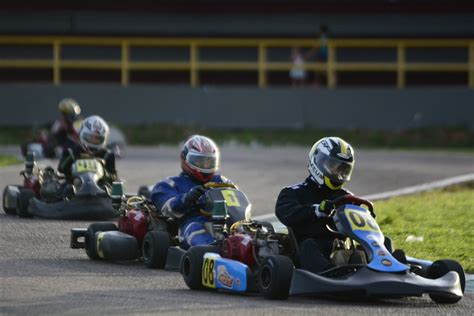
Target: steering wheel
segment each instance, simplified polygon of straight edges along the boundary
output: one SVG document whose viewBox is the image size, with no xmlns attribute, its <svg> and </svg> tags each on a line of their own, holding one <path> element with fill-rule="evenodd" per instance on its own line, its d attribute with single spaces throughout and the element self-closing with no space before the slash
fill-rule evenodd
<svg viewBox="0 0 474 316">
<path fill-rule="evenodd" d="M 234 184 L 230 183 L 222 183 L 212 182 L 208 182 L 203 185 L 205 189 L 216 188 L 231 188 L 235 189 L 237 188 Z"/>
<path fill-rule="evenodd" d="M 342 196 L 335 199 L 330 202 L 336 207 L 336 208 L 342 205 L 346 204 L 363 205 L 367 206 L 368 209 L 374 218 L 375 216 L 373 203 L 368 200 L 364 199 L 361 198 L 353 195 L 348 194 L 343 196 Z"/>
</svg>

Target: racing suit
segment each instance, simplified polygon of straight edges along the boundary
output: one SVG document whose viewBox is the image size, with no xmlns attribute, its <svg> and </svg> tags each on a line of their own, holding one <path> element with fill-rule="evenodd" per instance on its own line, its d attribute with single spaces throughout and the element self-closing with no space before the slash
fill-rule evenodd
<svg viewBox="0 0 474 316">
<path fill-rule="evenodd" d="M 73 178 L 71 172 L 71 168 L 74 162 L 78 159 L 82 157 L 90 157 L 91 155 L 86 152 L 79 144 L 73 144 L 72 146 L 63 149 L 60 159 L 58 167 L 58 171 L 64 174 L 68 183 L 73 183 Z M 94 157 L 103 159 L 105 163 L 105 168 L 106 174 L 104 178 L 106 182 L 110 183 L 118 179 L 115 164 L 115 157 L 114 153 L 107 149 L 108 150 L 102 150 L 96 153 Z"/>
<path fill-rule="evenodd" d="M 275 212 L 277 217 L 281 222 L 292 230 L 296 238 L 298 245 L 298 250 L 296 262 L 301 268 L 316 273 L 324 271 L 332 266 L 329 260 L 334 240 L 338 235 L 327 229 L 326 225 L 332 223 L 332 219 L 317 215 L 317 211 L 320 203 L 324 200 L 332 200 L 338 197 L 352 193 L 344 189 L 332 190 L 325 186 L 321 186 L 316 182 L 310 176 L 301 183 L 286 187 L 282 189 L 277 199 Z"/>
<path fill-rule="evenodd" d="M 183 201 L 185 194 L 195 187 L 202 184 L 182 172 L 180 175 L 166 178 L 155 185 L 151 192 L 150 198 L 156 207 L 158 212 L 165 216 L 177 218 L 179 226 L 178 234 L 181 246 L 184 250 L 192 246 L 196 245 L 211 244 L 216 240 L 205 230 L 204 223 L 208 221 L 208 217 L 201 215 L 199 205 L 196 205 L 189 209 L 185 208 Z M 209 181 L 219 183 L 230 183 L 232 182 L 223 176 L 217 174 Z"/>
<path fill-rule="evenodd" d="M 50 136 L 51 140 L 55 146 L 70 147 L 78 141 L 79 137 L 77 132 L 74 127 L 74 122 L 70 119 L 63 116 L 55 121 L 53 123 L 50 130 Z"/>
</svg>

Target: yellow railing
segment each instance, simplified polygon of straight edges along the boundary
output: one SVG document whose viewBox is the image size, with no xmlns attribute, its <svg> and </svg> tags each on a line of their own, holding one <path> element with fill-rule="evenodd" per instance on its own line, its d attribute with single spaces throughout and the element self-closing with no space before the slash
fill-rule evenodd
<svg viewBox="0 0 474 316">
<path fill-rule="evenodd" d="M 3 45 L 13 46 L 46 45 L 52 45 L 52 59 L 0 59 L 0 68 L 48 68 L 53 70 L 53 83 L 58 86 L 61 82 L 61 69 L 96 69 L 119 70 L 121 74 L 121 84 L 125 86 L 129 84 L 130 71 L 138 70 L 143 71 L 165 70 L 170 71 L 188 71 L 190 85 L 194 87 L 199 86 L 199 72 L 207 70 L 234 71 L 256 71 L 258 75 L 258 85 L 262 88 L 266 87 L 268 82 L 267 75 L 269 71 L 289 71 L 292 67 L 291 62 L 281 62 L 269 61 L 267 57 L 268 49 L 274 48 L 307 47 L 317 47 L 321 44 L 318 40 L 304 39 L 212 39 L 190 38 L 173 39 L 167 38 L 112 38 L 90 37 L 22 36 L 0 36 L 0 50 Z M 397 87 L 402 89 L 405 85 L 406 72 L 467 72 L 469 88 L 474 88 L 474 39 L 336 39 L 328 41 L 328 57 L 327 62 L 305 62 L 305 70 L 325 72 L 327 76 L 328 87 L 333 89 L 336 85 L 336 72 L 393 72 L 397 74 Z M 410 48 L 465 48 L 468 52 L 468 62 L 406 62 L 406 50 Z M 388 62 L 344 62 L 336 60 L 336 51 L 342 48 L 386 48 L 396 50 L 396 61 Z M 136 61 L 130 60 L 130 50 L 135 47 L 181 47 L 189 49 L 189 61 Z M 71 46 L 108 46 L 121 48 L 121 58 L 116 60 L 96 60 L 84 59 L 80 60 L 62 59 L 61 54 L 62 47 Z M 255 62 L 229 61 L 203 61 L 199 59 L 199 52 L 201 48 L 214 48 L 230 48 L 234 47 L 255 48 L 258 52 L 258 57 Z"/>
</svg>

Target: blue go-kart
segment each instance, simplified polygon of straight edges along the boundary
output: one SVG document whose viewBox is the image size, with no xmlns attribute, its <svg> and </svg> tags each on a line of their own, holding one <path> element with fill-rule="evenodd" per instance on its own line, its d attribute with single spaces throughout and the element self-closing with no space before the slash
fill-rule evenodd
<svg viewBox="0 0 474 316">
<path fill-rule="evenodd" d="M 238 261 L 223 257 L 209 246 L 200 246 L 192 252 L 202 256 L 201 260 L 190 260 L 190 255 L 183 257 L 181 271 L 185 280 L 189 280 L 190 272 L 194 273 L 194 289 L 220 289 L 237 292 L 258 292 L 268 299 L 286 299 L 288 295 L 333 296 L 376 298 L 400 298 L 428 294 L 434 302 L 449 304 L 458 302 L 463 296 L 465 285 L 465 275 L 462 266 L 454 260 L 440 260 L 433 262 L 407 257 L 402 250 L 392 251 L 390 244 L 381 231 L 373 215 L 373 204 L 369 201 L 348 194 L 333 201 L 337 208 L 331 214 L 334 224 L 332 228 L 339 236 L 335 243 L 330 261 L 336 266 L 320 273 L 315 273 L 295 267 L 292 258 L 298 249 L 289 229 L 289 235 L 293 245 L 293 251 L 286 250 L 284 245 L 279 245 L 280 253 L 269 253 L 266 257 L 258 259 L 256 265 L 250 266 Z M 190 262 L 197 262 L 201 266 L 191 267 Z M 368 209 L 360 206 L 365 205 Z"/>
</svg>

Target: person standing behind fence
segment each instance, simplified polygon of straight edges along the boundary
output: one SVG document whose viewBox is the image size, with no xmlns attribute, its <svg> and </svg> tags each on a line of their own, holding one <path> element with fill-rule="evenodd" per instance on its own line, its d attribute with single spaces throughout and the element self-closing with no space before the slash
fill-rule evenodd
<svg viewBox="0 0 474 316">
<path fill-rule="evenodd" d="M 293 46 L 291 55 L 292 67 L 289 74 L 290 75 L 291 83 L 293 87 L 299 86 L 303 86 L 305 83 L 306 76 L 306 72 L 304 66 L 305 60 L 303 55 L 298 47 L 294 47 Z"/>
<path fill-rule="evenodd" d="M 328 58 L 328 50 L 329 52 L 328 43 L 330 33 L 328 26 L 321 23 L 319 31 L 318 38 L 320 45 L 310 50 L 306 55 L 307 59 L 311 58 L 316 55 L 316 61 L 327 64 Z M 321 85 L 323 80 L 326 76 L 325 72 L 322 73 L 318 71 L 315 71 L 314 76 L 314 85 L 317 87 Z"/>
</svg>

